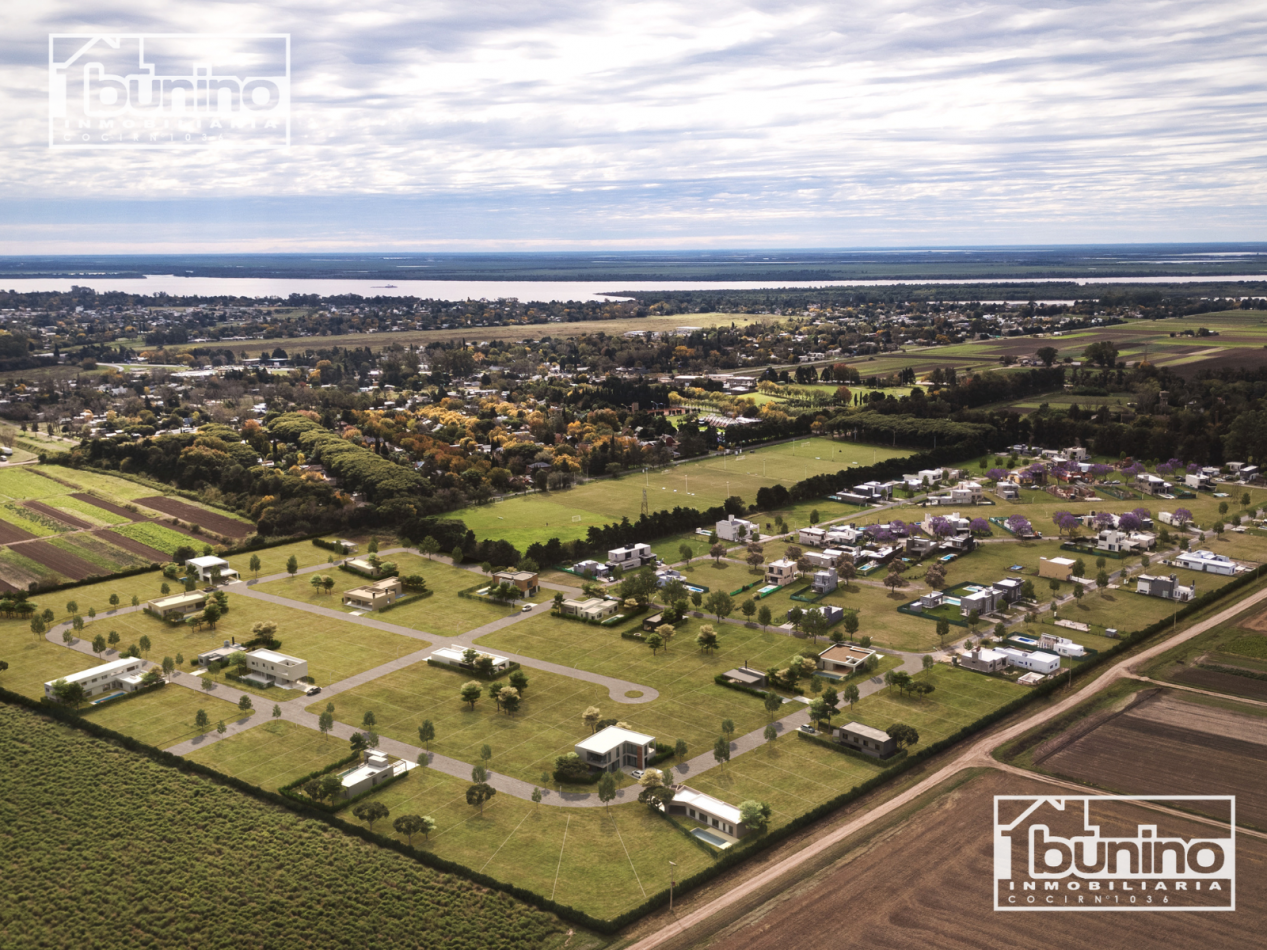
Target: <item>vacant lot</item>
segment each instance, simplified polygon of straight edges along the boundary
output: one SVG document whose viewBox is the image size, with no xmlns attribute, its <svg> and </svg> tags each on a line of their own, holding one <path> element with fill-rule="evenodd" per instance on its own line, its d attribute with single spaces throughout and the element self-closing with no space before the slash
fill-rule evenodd
<svg viewBox="0 0 1267 950">
<path fill-rule="evenodd" d="M 1000 913 L 992 911 L 992 845 L 993 795 L 1059 794 L 1062 790 L 1038 781 L 988 772 L 952 789 L 880 829 L 866 829 L 831 867 L 776 895 L 706 943 L 695 941 L 691 946 L 727 950 L 783 950 L 790 947 L 839 947 L 844 933 L 850 946 L 919 950 L 929 948 L 977 948 L 1048 947 L 1063 950 L 1102 950 L 1159 945 L 1184 950 L 1246 946 L 1260 944 L 1259 923 L 1267 911 L 1267 890 L 1258 882 L 1267 859 L 1267 847 L 1261 839 L 1238 839 L 1240 881 L 1236 913 Z M 1104 833 L 1112 834 L 1153 818 L 1155 813 L 1134 807 L 1122 807 Z M 1181 830 L 1196 833 L 1199 826 L 1188 825 Z"/>
<path fill-rule="evenodd" d="M 815 438 L 766 447 L 737 456 L 713 457 L 652 470 L 597 480 L 570 490 L 512 498 L 500 503 L 462 509 L 454 513 L 479 537 L 504 538 L 522 549 L 532 542 L 557 537 L 561 540 L 585 537 L 589 526 L 618 522 L 624 517 L 637 521 L 645 491 L 650 511 L 679 507 L 703 509 L 719 505 L 730 495 L 740 496 L 748 505 L 755 504 L 757 489 L 778 484 L 787 486 L 815 474 L 832 473 L 846 468 L 911 454 L 905 450 Z M 832 508 L 831 503 L 824 501 L 819 507 Z"/>
<path fill-rule="evenodd" d="M 1035 752 L 1035 762 L 1050 771 L 1112 792 L 1148 794 L 1235 794 L 1238 820 L 1261 828 L 1267 825 L 1267 790 L 1261 779 L 1267 767 L 1267 711 L 1248 709 L 1244 712 L 1187 699 L 1181 693 L 1158 690 L 1145 695 L 1124 711 L 1095 720 L 1092 730 L 1077 730 L 1070 741 L 1052 740 Z M 1227 817 L 1213 812 L 1211 817 Z"/>
</svg>

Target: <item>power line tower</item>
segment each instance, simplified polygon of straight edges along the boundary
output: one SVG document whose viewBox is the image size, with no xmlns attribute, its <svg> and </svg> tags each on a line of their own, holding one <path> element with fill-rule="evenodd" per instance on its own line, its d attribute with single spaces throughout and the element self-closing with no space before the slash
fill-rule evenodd
<svg viewBox="0 0 1267 950">
<path fill-rule="evenodd" d="M 641 514 L 649 516 L 649 507 L 646 487 L 642 491 Z"/>
</svg>

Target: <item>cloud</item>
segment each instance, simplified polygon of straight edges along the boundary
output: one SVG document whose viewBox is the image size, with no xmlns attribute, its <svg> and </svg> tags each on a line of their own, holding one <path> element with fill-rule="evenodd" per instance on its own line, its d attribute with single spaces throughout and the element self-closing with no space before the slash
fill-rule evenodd
<svg viewBox="0 0 1267 950">
<path fill-rule="evenodd" d="M 28 201 L 69 200 L 59 219 L 87 223 L 165 205 L 164 239 L 188 245 L 237 239 L 304 247 L 334 234 L 358 247 L 445 242 L 497 243 L 791 246 L 861 243 L 1262 238 L 1267 97 L 1260 49 L 1267 32 L 1267 7 L 1240 2 L 1044 3 L 879 2 L 863 5 L 783 2 L 426 4 L 381 0 L 371 8 L 317 0 L 261 4 L 136 1 L 88 6 L 81 1 L 9 7 L 0 32 L 0 118 L 11 133 L 0 177 L 10 227 L 6 245 L 86 240 L 47 232 Z M 291 33 L 295 124 L 289 153 L 49 152 L 45 129 L 47 33 L 110 30 Z M 264 222 L 249 210 L 267 199 L 290 209 Z M 382 208 L 427 209 L 424 219 L 383 219 Z M 199 231 L 198 209 L 236 209 Z M 319 236 L 305 205 L 329 215 Z"/>
</svg>

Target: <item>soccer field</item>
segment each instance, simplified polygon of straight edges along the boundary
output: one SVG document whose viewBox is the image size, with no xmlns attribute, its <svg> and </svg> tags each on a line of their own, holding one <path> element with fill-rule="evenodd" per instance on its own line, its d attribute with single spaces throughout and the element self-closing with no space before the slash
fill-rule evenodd
<svg viewBox="0 0 1267 950">
<path fill-rule="evenodd" d="M 617 478 L 600 479 L 567 491 L 535 494 L 488 505 L 465 508 L 453 513 L 481 538 L 504 539 L 522 550 L 529 544 L 555 537 L 564 540 L 584 537 L 591 525 L 604 525 L 626 517 L 635 522 L 640 515 L 644 489 L 650 512 L 682 506 L 703 509 L 721 504 L 729 495 L 737 495 L 750 505 L 755 503 L 758 488 L 780 484 L 789 486 L 812 475 L 838 472 L 842 469 L 910 455 L 910 451 L 812 437 L 745 452 L 741 455 L 717 456 L 659 469 L 627 473 Z"/>
</svg>

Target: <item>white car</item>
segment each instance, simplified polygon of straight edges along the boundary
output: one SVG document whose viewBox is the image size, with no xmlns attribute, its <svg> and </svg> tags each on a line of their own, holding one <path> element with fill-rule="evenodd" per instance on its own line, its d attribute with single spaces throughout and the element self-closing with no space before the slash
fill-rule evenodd
<svg viewBox="0 0 1267 950">
<path fill-rule="evenodd" d="M 535 605 L 533 604 L 526 604 L 521 608 L 521 612 L 530 612 Z"/>
</svg>

